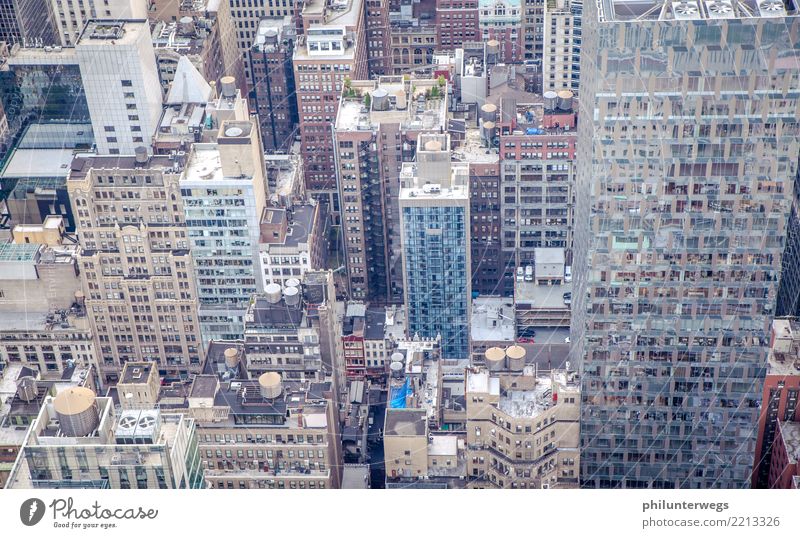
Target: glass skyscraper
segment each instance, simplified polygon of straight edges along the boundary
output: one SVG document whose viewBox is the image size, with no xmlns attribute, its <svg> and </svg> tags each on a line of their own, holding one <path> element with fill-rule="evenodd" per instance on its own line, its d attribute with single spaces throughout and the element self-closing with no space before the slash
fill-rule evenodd
<svg viewBox="0 0 800 538">
<path fill-rule="evenodd" d="M 416 335 L 429 338 L 441 337 L 442 356 L 446 358 L 463 359 L 468 357 L 471 289 L 468 177 L 468 163 L 450 163 L 448 135 L 424 134 L 419 136 L 416 164 L 405 163 L 401 172 L 402 187 L 400 197 L 405 303 L 408 309 L 408 330 L 410 338 Z"/>
<path fill-rule="evenodd" d="M 798 156 L 798 81 L 800 52 L 792 46 L 800 30 L 799 17 L 787 15 L 784 3 L 769 0 L 657 2 L 598 1 L 584 4 L 574 271 L 576 288 L 573 301 L 572 339 L 582 375 L 581 476 L 583 487 L 728 488 L 749 487 L 761 391 L 767 356 L 768 333 L 776 297 Z"/>
</svg>

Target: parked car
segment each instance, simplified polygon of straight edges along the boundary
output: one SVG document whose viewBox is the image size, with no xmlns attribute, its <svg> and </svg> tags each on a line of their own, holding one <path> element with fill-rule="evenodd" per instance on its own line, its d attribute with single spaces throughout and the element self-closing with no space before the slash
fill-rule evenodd
<svg viewBox="0 0 800 538">
<path fill-rule="evenodd" d="M 570 337 L 565 337 L 564 342 L 568 344 L 570 343 Z"/>
<path fill-rule="evenodd" d="M 522 266 L 518 266 L 516 274 L 516 278 L 517 282 L 522 282 L 524 279 L 524 269 Z"/>
<path fill-rule="evenodd" d="M 563 300 L 565 305 L 570 305 L 571 303 L 571 292 L 567 292 L 563 294 Z"/>
<path fill-rule="evenodd" d="M 532 282 L 533 280 L 533 266 L 529 265 L 525 267 L 525 281 Z"/>
<path fill-rule="evenodd" d="M 572 282 L 572 275 L 571 266 L 565 266 L 564 280 L 567 284 L 568 283 Z"/>
</svg>

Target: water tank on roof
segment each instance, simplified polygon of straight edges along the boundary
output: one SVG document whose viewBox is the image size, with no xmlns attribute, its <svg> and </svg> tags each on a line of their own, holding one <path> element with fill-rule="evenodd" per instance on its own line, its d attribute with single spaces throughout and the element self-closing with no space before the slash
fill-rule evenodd
<svg viewBox="0 0 800 538">
<path fill-rule="evenodd" d="M 95 393 L 90 389 L 83 387 L 70 387 L 58 393 L 53 402 L 54 409 L 59 420 L 62 433 L 69 437 L 82 437 L 91 434 L 99 425 L 99 415 Z"/>
<path fill-rule="evenodd" d="M 558 104 L 558 94 L 553 91 L 548 91 L 543 94 L 544 104 L 544 109 L 548 111 L 554 111 Z"/>
<path fill-rule="evenodd" d="M 433 152 L 442 150 L 442 143 L 438 140 L 428 140 L 424 145 L 424 150 Z"/>
<path fill-rule="evenodd" d="M 268 372 L 263 374 L 259 378 L 259 388 L 261 396 L 267 399 L 274 399 L 281 395 L 282 391 L 282 382 L 280 374 L 273 372 Z"/>
<path fill-rule="evenodd" d="M 484 140 L 489 144 L 493 140 L 496 134 L 496 127 L 494 122 L 490 121 L 484 121 L 482 125 L 482 132 Z"/>
<path fill-rule="evenodd" d="M 388 110 L 389 106 L 389 102 L 388 93 L 384 88 L 377 88 L 371 93 L 372 99 L 372 106 L 373 110 L 379 111 L 383 111 Z"/>
<path fill-rule="evenodd" d="M 285 285 L 288 287 L 292 287 L 299 288 L 301 284 L 300 280 L 296 278 L 290 278 L 285 281 Z"/>
<path fill-rule="evenodd" d="M 522 371 L 525 366 L 526 349 L 518 345 L 513 345 L 508 347 L 505 351 L 508 361 L 508 369 L 514 371 Z"/>
<path fill-rule="evenodd" d="M 493 372 L 503 370 L 505 367 L 506 353 L 501 347 L 491 347 L 486 350 L 485 355 L 485 362 L 488 369 Z"/>
<path fill-rule="evenodd" d="M 236 81 L 234 77 L 230 76 L 226 76 L 221 78 L 220 82 L 221 84 L 221 93 L 222 97 L 231 98 L 235 97 L 236 93 Z"/>
<path fill-rule="evenodd" d="M 488 102 L 481 107 L 481 117 L 484 121 L 488 121 L 495 122 L 497 118 L 497 106 Z"/>
<path fill-rule="evenodd" d="M 287 305 L 294 306 L 300 304 L 300 293 L 298 287 L 286 287 L 283 294 L 284 300 Z"/>
<path fill-rule="evenodd" d="M 572 108 L 573 92 L 569 90 L 563 90 L 557 93 L 558 101 L 558 109 L 565 111 L 570 111 Z"/>
<path fill-rule="evenodd" d="M 391 374 L 393 378 L 398 379 L 402 379 L 404 372 L 404 366 L 401 362 L 393 361 L 390 365 Z"/>
<path fill-rule="evenodd" d="M 224 358 L 225 366 L 231 369 L 237 367 L 239 360 L 239 354 L 237 348 L 231 347 L 224 350 Z"/>
<path fill-rule="evenodd" d="M 191 36 L 195 34 L 195 26 L 192 17 L 186 16 L 181 18 L 178 22 L 178 33 L 182 36 Z"/>
<path fill-rule="evenodd" d="M 135 151 L 135 162 L 138 164 L 142 164 L 147 163 L 148 159 L 148 154 L 146 146 L 137 146 L 134 151 Z"/>
<path fill-rule="evenodd" d="M 278 303 L 280 300 L 282 295 L 281 290 L 281 286 L 275 283 L 269 283 L 265 288 L 265 295 L 268 302 L 274 304 Z"/>
</svg>

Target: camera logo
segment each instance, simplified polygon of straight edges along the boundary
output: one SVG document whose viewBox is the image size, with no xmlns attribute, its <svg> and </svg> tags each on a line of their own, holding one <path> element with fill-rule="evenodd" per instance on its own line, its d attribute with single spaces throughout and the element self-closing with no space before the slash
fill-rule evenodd
<svg viewBox="0 0 800 538">
<path fill-rule="evenodd" d="M 42 519 L 45 513 L 45 503 L 40 499 L 34 497 L 23 502 L 20 508 L 20 518 L 22 523 L 27 526 L 33 526 L 39 523 Z"/>
</svg>

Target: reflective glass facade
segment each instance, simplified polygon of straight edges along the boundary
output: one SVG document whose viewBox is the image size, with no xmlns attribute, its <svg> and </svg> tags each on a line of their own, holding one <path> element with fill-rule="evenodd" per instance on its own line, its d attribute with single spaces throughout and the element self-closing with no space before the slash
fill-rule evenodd
<svg viewBox="0 0 800 538">
<path fill-rule="evenodd" d="M 441 333 L 442 356 L 446 358 L 464 358 L 468 357 L 469 262 L 467 253 L 469 241 L 467 233 L 467 208 L 463 206 L 448 206 L 438 207 L 402 207 L 403 250 L 406 278 L 406 302 L 408 310 L 408 326 L 409 336 L 434 337 Z"/>
<path fill-rule="evenodd" d="M 748 488 L 754 450 L 759 406 L 767 356 L 768 332 L 775 303 L 798 157 L 799 52 L 789 47 L 799 32 L 798 17 L 673 20 L 657 20 L 661 11 L 633 13 L 633 5 L 608 0 L 584 5 L 576 216 L 572 337 L 576 357 L 582 364 L 581 482 L 585 487 Z"/>
</svg>

